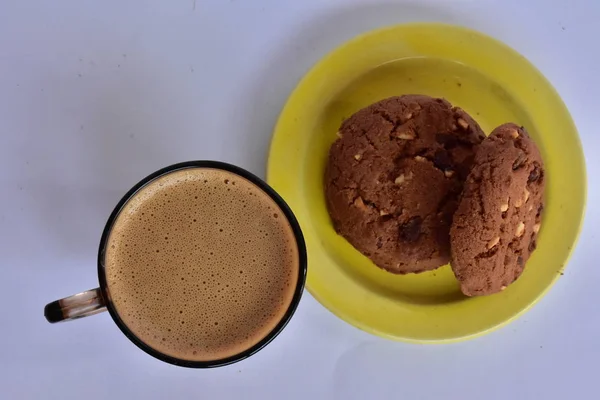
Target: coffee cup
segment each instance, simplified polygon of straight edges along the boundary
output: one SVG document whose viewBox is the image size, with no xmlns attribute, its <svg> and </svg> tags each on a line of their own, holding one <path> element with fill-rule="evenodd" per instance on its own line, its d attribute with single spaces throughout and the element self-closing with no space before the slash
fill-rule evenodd
<svg viewBox="0 0 600 400">
<path fill-rule="evenodd" d="M 299 224 L 284 200 L 264 181 L 242 168 L 216 161 L 191 161 L 170 166 L 153 173 L 138 183 L 121 199 L 108 219 L 101 238 L 98 256 L 98 271 L 99 287 L 47 304 L 44 311 L 46 319 L 52 323 L 80 318 L 107 310 L 118 327 L 132 342 L 147 353 L 163 361 L 180 366 L 202 368 L 221 366 L 242 360 L 262 349 L 282 331 L 293 315 L 301 298 L 307 274 L 307 257 L 305 243 Z"/>
</svg>

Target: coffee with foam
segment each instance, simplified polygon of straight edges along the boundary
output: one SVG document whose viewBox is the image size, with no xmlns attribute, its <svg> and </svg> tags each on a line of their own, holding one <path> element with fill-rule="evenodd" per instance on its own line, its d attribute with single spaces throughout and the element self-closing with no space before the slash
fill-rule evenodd
<svg viewBox="0 0 600 400">
<path fill-rule="evenodd" d="M 292 302 L 299 275 L 299 256 L 293 229 L 276 202 L 260 188 L 245 178 L 225 170 L 206 168 L 189 168 L 169 173 L 152 181 L 137 192 L 124 206 L 115 221 L 107 241 L 104 261 L 108 293 L 120 319 L 140 340 L 160 353 L 186 361 L 214 361 L 237 355 L 255 345 L 268 335 L 284 317 Z"/>
</svg>

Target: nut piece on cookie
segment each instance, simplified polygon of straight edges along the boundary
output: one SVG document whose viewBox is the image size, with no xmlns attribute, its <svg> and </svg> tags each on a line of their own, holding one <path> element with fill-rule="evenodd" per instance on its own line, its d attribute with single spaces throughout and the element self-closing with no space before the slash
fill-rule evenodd
<svg viewBox="0 0 600 400">
<path fill-rule="evenodd" d="M 515 236 L 517 237 L 521 237 L 523 234 L 525 229 L 525 225 L 524 222 L 520 222 L 517 226 L 517 227 L 515 231 Z"/>
<path fill-rule="evenodd" d="M 520 198 L 515 201 L 514 205 L 516 208 L 520 208 L 522 206 L 523 202 L 521 198 Z"/>
<path fill-rule="evenodd" d="M 500 237 L 495 237 L 495 238 L 489 241 L 487 245 L 487 249 L 491 249 L 496 246 L 499 242 L 500 241 Z"/>
<path fill-rule="evenodd" d="M 400 139 L 407 140 L 413 140 L 417 137 L 416 136 L 413 131 L 408 130 L 407 131 L 403 131 L 396 134 L 396 137 Z"/>
<path fill-rule="evenodd" d="M 394 182 L 396 185 L 400 185 L 405 182 L 405 177 L 403 173 L 396 178 Z"/>
<path fill-rule="evenodd" d="M 360 209 L 360 210 L 367 211 L 368 209 L 367 205 L 365 204 L 362 198 L 363 197 L 358 196 L 354 201 L 353 203 L 356 207 Z"/>
<path fill-rule="evenodd" d="M 518 198 L 515 203 L 515 207 L 519 208 L 520 207 L 529 200 L 530 192 L 526 189 L 525 188 L 522 197 Z"/>
<path fill-rule="evenodd" d="M 395 178 L 394 183 L 397 185 L 402 185 L 403 183 L 408 181 L 412 179 L 414 175 L 412 171 L 407 172 L 409 173 L 404 174 L 404 173 Z"/>
<path fill-rule="evenodd" d="M 360 161 L 360 160 L 362 157 L 362 155 L 360 154 L 355 154 L 354 157 L 355 160 Z"/>
<path fill-rule="evenodd" d="M 515 130 L 510 131 L 509 135 L 514 139 L 518 138 L 519 137 L 519 133 L 518 130 L 514 129 Z"/>
<path fill-rule="evenodd" d="M 458 118 L 457 121 L 458 125 L 462 127 L 463 129 L 467 129 L 469 126 L 468 122 L 462 118 Z"/>
</svg>

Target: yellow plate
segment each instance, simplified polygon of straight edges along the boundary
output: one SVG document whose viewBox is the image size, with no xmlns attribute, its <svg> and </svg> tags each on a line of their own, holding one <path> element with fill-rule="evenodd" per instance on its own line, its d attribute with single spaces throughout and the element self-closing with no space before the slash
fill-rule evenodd
<svg viewBox="0 0 600 400">
<path fill-rule="evenodd" d="M 340 318 L 366 331 L 388 338 L 419 342 L 442 342 L 464 339 L 487 332 L 513 319 L 537 301 L 561 274 L 575 243 L 583 219 L 586 185 L 584 159 L 576 129 L 566 108 L 549 82 L 523 57 L 505 45 L 480 33 L 459 27 L 437 24 L 411 24 L 380 29 L 355 38 L 326 56 L 302 80 L 289 99 L 275 128 L 268 164 L 268 181 L 287 201 L 300 222 L 307 242 L 309 261 L 307 288 L 314 297 Z M 419 93 L 446 98 L 453 104 L 463 108 L 478 121 L 485 132 L 504 122 L 512 121 L 525 126 L 538 144 L 545 160 L 547 181 L 545 212 L 536 252 L 532 256 L 522 277 L 501 294 L 471 299 L 463 296 L 449 266 L 425 273 L 399 276 L 381 270 L 334 232 L 326 209 L 323 187 L 323 176 L 329 148 L 342 121 L 361 108 L 386 97 L 411 93 Z"/>
</svg>

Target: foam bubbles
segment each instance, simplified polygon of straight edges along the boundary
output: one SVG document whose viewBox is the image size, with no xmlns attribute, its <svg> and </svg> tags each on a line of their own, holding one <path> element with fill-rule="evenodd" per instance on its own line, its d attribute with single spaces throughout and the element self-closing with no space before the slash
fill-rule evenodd
<svg viewBox="0 0 600 400">
<path fill-rule="evenodd" d="M 214 360 L 234 355 L 256 344 L 274 328 L 290 305 L 298 275 L 298 255 L 291 227 L 274 201 L 252 183 L 232 173 L 213 169 L 192 168 L 172 173 L 147 185 L 128 202 L 119 216 L 109 237 L 106 255 L 107 279 L 115 307 L 124 323 L 142 340 L 160 352 L 186 360 Z"/>
</svg>

